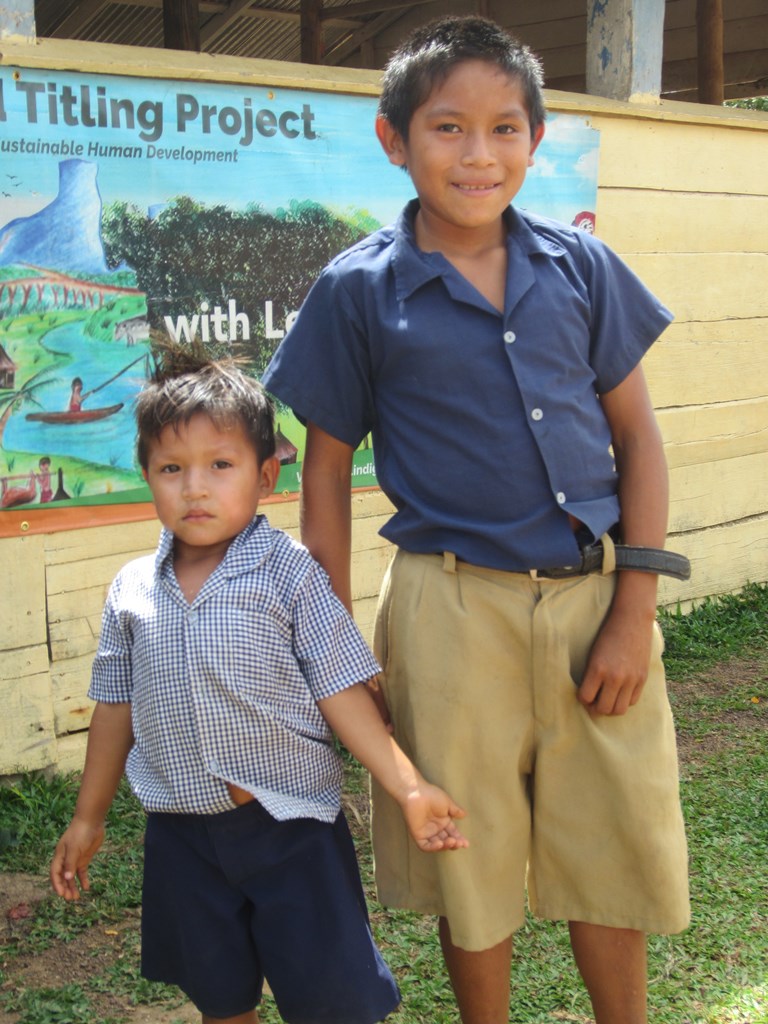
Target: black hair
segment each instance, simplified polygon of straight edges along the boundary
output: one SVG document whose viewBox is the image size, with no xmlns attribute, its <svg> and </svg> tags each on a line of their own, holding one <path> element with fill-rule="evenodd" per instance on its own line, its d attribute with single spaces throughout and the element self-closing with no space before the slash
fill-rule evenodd
<svg viewBox="0 0 768 1024">
<path fill-rule="evenodd" d="M 155 357 L 155 371 L 136 398 L 137 458 L 142 469 L 147 470 L 150 443 L 158 438 L 165 427 L 186 424 L 197 414 L 206 414 L 219 428 L 240 424 L 254 448 L 260 465 L 275 454 L 274 406 L 259 382 L 242 371 L 234 360 L 212 359 L 198 345 L 177 346 L 165 345 Z"/>
<path fill-rule="evenodd" d="M 447 16 L 415 29 L 397 48 L 385 66 L 378 111 L 406 141 L 414 111 L 425 102 L 437 84 L 443 81 L 458 64 L 470 60 L 481 60 L 497 67 L 511 78 L 519 81 L 523 93 L 532 135 L 544 123 L 546 116 L 543 94 L 543 72 L 540 60 L 530 49 L 493 21 L 483 16 Z"/>
</svg>

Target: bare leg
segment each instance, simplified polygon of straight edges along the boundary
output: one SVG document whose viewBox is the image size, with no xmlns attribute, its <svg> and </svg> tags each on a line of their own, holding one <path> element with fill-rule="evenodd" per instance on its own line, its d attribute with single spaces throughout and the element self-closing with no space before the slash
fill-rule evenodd
<svg viewBox="0 0 768 1024">
<path fill-rule="evenodd" d="M 445 961 L 459 1008 L 462 1024 L 507 1024 L 509 1019 L 510 973 L 512 950 L 512 936 L 490 949 L 477 952 L 467 951 L 453 945 L 447 920 L 440 917 L 440 939 Z"/>
<path fill-rule="evenodd" d="M 578 922 L 569 922 L 571 943 L 576 963 L 589 993 L 595 1015 L 595 1024 L 647 1024 L 647 946 L 645 934 L 639 931 L 606 927 Z"/>
<path fill-rule="evenodd" d="M 259 1024 L 259 1019 L 255 1010 L 235 1017 L 223 1018 L 215 1018 L 202 1014 L 202 1024 Z"/>
</svg>

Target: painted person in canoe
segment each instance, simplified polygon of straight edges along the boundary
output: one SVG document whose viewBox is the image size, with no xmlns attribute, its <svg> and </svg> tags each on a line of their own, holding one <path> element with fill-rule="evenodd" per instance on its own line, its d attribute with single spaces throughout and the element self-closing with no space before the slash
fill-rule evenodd
<svg viewBox="0 0 768 1024">
<path fill-rule="evenodd" d="M 80 412 L 82 408 L 82 403 L 87 395 L 83 395 L 82 391 L 83 387 L 83 380 L 79 377 L 75 377 L 72 382 L 70 398 L 68 407 L 68 411 L 73 412 Z"/>
</svg>

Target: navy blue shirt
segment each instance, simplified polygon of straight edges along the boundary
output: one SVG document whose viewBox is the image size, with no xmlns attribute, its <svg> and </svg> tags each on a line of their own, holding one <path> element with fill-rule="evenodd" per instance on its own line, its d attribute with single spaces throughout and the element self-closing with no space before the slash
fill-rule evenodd
<svg viewBox="0 0 768 1024">
<path fill-rule="evenodd" d="M 517 570 L 574 563 L 578 551 L 567 512 L 599 536 L 620 519 L 610 431 L 597 396 L 621 384 L 673 317 L 614 253 L 591 234 L 509 208 L 506 212 L 508 263 L 504 313 L 493 307 L 442 254 L 421 252 L 413 235 L 417 201 L 408 204 L 395 225 L 380 230 L 334 259 L 318 278 L 262 380 L 267 388 L 301 416 L 354 448 L 372 431 L 378 482 L 398 510 L 381 531 L 390 541 L 412 552 L 453 551 L 460 559 L 493 568 Z"/>
</svg>

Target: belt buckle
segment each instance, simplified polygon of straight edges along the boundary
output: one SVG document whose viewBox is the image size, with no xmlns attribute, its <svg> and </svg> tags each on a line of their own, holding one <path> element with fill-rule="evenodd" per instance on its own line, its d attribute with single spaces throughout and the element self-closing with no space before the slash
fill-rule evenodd
<svg viewBox="0 0 768 1024">
<path fill-rule="evenodd" d="M 528 570 L 530 577 L 533 581 L 548 581 L 559 580 L 577 577 L 586 574 L 584 563 L 582 558 L 582 563 L 578 565 L 563 566 L 546 569 L 532 569 Z"/>
</svg>

